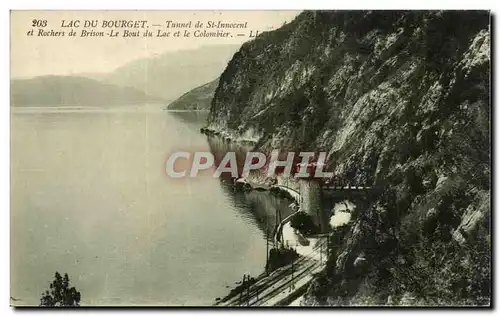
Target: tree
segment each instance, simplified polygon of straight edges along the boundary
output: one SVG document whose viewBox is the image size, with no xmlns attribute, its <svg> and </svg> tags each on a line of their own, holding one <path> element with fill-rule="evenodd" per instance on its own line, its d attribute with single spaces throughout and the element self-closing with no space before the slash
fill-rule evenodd
<svg viewBox="0 0 500 316">
<path fill-rule="evenodd" d="M 50 291 L 48 290 L 43 293 L 40 302 L 40 306 L 55 307 L 75 307 L 79 306 L 81 296 L 79 292 L 73 287 L 69 288 L 69 278 L 67 273 L 65 273 L 63 278 L 58 272 L 55 272 L 55 276 L 54 280 L 50 285 Z"/>
<path fill-rule="evenodd" d="M 295 229 L 296 229 L 301 233 L 307 235 L 317 233 L 319 232 L 319 228 L 315 225 L 310 215 L 303 211 L 300 211 L 295 214 L 292 217 L 290 222 L 290 226 Z"/>
</svg>

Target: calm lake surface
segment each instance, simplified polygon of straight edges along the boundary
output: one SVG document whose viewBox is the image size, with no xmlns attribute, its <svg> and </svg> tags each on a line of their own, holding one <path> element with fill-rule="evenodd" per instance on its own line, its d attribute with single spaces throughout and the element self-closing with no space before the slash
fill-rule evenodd
<svg viewBox="0 0 500 316">
<path fill-rule="evenodd" d="M 11 117 L 11 293 L 16 305 L 38 305 L 41 292 L 48 288 L 55 272 L 68 273 L 72 284 L 81 292 L 83 305 L 211 305 L 216 297 L 223 297 L 246 272 L 256 276 L 263 271 L 266 254 L 266 227 L 273 227 L 277 208 L 285 216 L 289 214 L 288 201 L 278 199 L 265 192 L 235 193 L 231 187 L 220 180 L 207 176 L 190 179 L 170 179 L 164 173 L 164 164 L 169 154 L 176 150 L 191 151 L 216 151 L 227 146 L 214 146 L 198 129 L 204 125 L 206 113 L 163 113 L 157 105 L 106 109 L 13 109 Z"/>
</svg>

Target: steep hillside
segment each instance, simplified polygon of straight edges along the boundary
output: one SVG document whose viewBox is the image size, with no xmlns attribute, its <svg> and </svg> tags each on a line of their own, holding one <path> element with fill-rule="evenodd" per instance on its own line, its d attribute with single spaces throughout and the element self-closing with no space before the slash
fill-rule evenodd
<svg viewBox="0 0 500 316">
<path fill-rule="evenodd" d="M 309 304 L 488 304 L 490 300 L 490 83 L 490 52 L 489 13 L 484 11 L 411 12 L 397 11 L 304 12 L 290 23 L 275 31 L 266 33 L 246 44 L 236 53 L 221 76 L 211 107 L 207 128 L 234 139 L 253 139 L 259 149 L 324 150 L 329 151 L 329 167 L 336 175 L 355 183 L 380 186 L 384 191 L 358 219 L 330 258 L 328 267 L 310 288 L 307 296 Z"/>
<path fill-rule="evenodd" d="M 209 110 L 213 96 L 218 85 L 219 79 L 218 77 L 217 79 L 196 88 L 184 94 L 178 99 L 168 105 L 167 109 L 172 110 Z"/>
<path fill-rule="evenodd" d="M 197 49 L 181 51 L 169 52 L 153 58 L 136 60 L 125 65 L 100 79 L 104 82 L 122 86 L 132 87 L 145 92 L 146 94 L 160 97 L 169 101 L 175 100 L 188 91 L 206 83 L 212 80 L 220 75 L 233 55 L 238 49 L 240 45 L 214 45 L 210 46 L 204 46 Z"/>
<path fill-rule="evenodd" d="M 165 101 L 158 97 L 149 96 L 141 91 L 131 88 L 126 88 L 104 83 L 88 78 L 68 76 L 43 76 L 30 79 L 23 79 L 11 80 L 11 106 L 98 106 L 127 105 L 145 103 L 164 103 Z"/>
</svg>

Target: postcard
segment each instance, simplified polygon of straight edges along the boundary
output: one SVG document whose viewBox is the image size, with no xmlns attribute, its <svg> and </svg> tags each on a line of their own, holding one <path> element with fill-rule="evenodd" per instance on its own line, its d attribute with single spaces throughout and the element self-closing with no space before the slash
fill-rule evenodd
<svg viewBox="0 0 500 316">
<path fill-rule="evenodd" d="M 491 244 L 491 18 L 489 11 L 15 11 L 11 12 L 10 82 L 11 180 L 10 239 L 11 305 L 16 307 L 161 306 L 245 307 L 277 306 L 304 307 L 423 307 L 491 307 Z"/>
</svg>

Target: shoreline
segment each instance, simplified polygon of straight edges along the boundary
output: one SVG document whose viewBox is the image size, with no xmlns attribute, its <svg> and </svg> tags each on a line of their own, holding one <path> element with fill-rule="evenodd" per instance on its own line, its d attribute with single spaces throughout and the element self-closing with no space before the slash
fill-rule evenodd
<svg viewBox="0 0 500 316">
<path fill-rule="evenodd" d="M 207 126 L 205 127 L 199 128 L 201 133 L 211 137 L 216 136 L 226 141 L 228 141 L 245 145 L 250 145 L 255 146 L 258 142 L 258 140 L 243 137 L 237 138 L 229 132 L 217 130 L 211 128 Z"/>
<path fill-rule="evenodd" d="M 189 110 L 189 109 L 184 110 L 178 109 L 174 109 L 162 108 L 162 111 L 169 112 L 210 112 L 210 110 L 204 109 L 193 109 Z"/>
<path fill-rule="evenodd" d="M 238 285 L 230 289 L 228 294 L 222 298 L 217 297 L 213 306 L 245 306 L 245 301 L 247 306 L 288 306 L 304 295 L 314 279 L 314 275 L 323 270 L 326 264 L 326 260 L 322 261 L 322 256 L 315 254 L 317 251 L 322 252 L 326 239 L 322 237 L 317 238 L 309 238 L 308 246 L 306 250 L 307 254 L 302 251 L 298 258 L 291 262 L 268 273 L 264 267 L 264 271 L 254 278 L 249 275 L 247 280 L 245 278 L 237 283 Z M 278 184 L 270 185 L 264 190 L 272 194 L 285 194 L 281 197 L 293 201 L 297 204 L 300 199 L 300 193 L 293 191 L 299 195 L 294 197 L 295 194 L 289 193 L 291 189 Z M 284 245 L 283 234 L 283 229 L 289 222 L 293 215 L 300 211 L 300 207 L 280 222 L 276 227 L 272 234 L 275 245 Z M 235 186 L 241 185 L 250 190 L 258 190 L 262 188 L 262 183 L 257 181 L 253 178 L 250 179 L 240 178 L 234 181 Z M 286 244 L 291 240 L 287 239 Z M 309 247 L 309 242 L 313 243 Z M 277 236 L 281 233 L 281 237 Z"/>
</svg>

